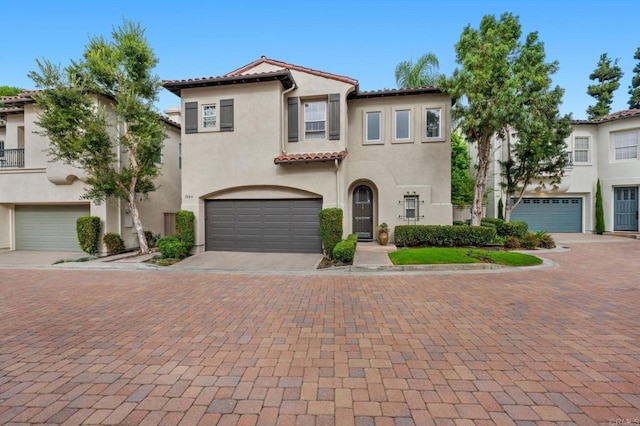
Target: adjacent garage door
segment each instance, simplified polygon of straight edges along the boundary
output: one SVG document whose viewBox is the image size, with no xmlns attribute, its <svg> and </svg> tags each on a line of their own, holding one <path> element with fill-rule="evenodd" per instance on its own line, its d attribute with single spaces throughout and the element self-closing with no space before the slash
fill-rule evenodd
<svg viewBox="0 0 640 426">
<path fill-rule="evenodd" d="M 526 221 L 529 225 L 529 230 L 536 231 L 542 230 L 552 233 L 565 233 L 582 232 L 582 198 L 523 198 L 521 202 L 512 213 L 511 220 L 516 221 Z"/>
<path fill-rule="evenodd" d="M 318 214 L 322 206 L 322 199 L 301 199 L 279 200 L 215 200 L 206 202 L 206 239 L 205 248 L 209 251 L 287 252 L 304 253 L 321 253 L 321 244 Z"/>
<path fill-rule="evenodd" d="M 56 251 L 80 251 L 77 239 L 76 228 L 76 221 L 78 217 L 91 214 L 89 205 L 49 205 L 45 206 L 25 205 L 15 207 L 15 218 L 16 250 Z"/>
</svg>

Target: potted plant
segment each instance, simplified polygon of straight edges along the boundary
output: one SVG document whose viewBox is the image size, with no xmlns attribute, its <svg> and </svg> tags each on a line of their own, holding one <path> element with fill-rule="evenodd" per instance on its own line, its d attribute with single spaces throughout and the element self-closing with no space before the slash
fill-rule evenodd
<svg viewBox="0 0 640 426">
<path fill-rule="evenodd" d="M 388 225 L 384 222 L 379 225 L 378 230 L 378 241 L 380 245 L 386 245 L 388 242 Z"/>
</svg>

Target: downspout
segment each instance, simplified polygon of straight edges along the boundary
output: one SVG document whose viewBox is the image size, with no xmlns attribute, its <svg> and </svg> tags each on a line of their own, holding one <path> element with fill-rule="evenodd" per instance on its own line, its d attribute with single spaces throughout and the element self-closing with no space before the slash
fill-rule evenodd
<svg viewBox="0 0 640 426">
<path fill-rule="evenodd" d="M 339 192 L 339 163 L 338 159 L 335 159 L 334 162 L 336 174 L 336 207 L 339 207 L 339 199 L 340 201 Z"/>
<path fill-rule="evenodd" d="M 286 95 L 296 89 L 298 88 L 294 82 L 292 87 L 286 90 L 282 93 L 281 100 L 281 110 L 280 108 L 281 116 L 281 150 L 281 154 L 286 154 L 285 145 L 285 140 L 284 136 L 286 132 L 285 130 L 284 109 L 285 102 L 284 100 Z"/>
</svg>

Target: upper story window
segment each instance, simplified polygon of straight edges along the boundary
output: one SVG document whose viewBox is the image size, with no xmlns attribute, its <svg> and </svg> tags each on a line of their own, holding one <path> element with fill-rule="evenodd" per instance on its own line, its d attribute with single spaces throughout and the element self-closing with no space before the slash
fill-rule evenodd
<svg viewBox="0 0 640 426">
<path fill-rule="evenodd" d="M 426 136 L 427 139 L 436 138 L 441 138 L 441 108 L 427 108 L 425 112 Z"/>
<path fill-rule="evenodd" d="M 588 163 L 591 161 L 590 156 L 590 141 L 589 137 L 574 137 L 574 148 L 573 163 Z"/>
<path fill-rule="evenodd" d="M 411 110 L 395 110 L 395 140 L 409 140 L 411 136 L 410 128 L 411 116 Z"/>
<path fill-rule="evenodd" d="M 366 112 L 366 129 L 365 127 L 366 134 L 365 138 L 366 142 L 380 142 L 382 137 L 381 125 L 382 123 L 381 117 L 382 115 L 381 111 L 374 111 L 370 112 Z"/>
<path fill-rule="evenodd" d="M 613 143 L 615 155 L 615 160 L 623 160 L 638 159 L 638 143 L 640 131 L 630 131 L 628 132 L 622 132 L 613 134 Z"/>
<path fill-rule="evenodd" d="M 305 138 L 306 140 L 313 139 L 326 139 L 326 119 L 327 115 L 326 113 L 327 105 L 325 101 L 315 101 L 313 102 L 305 102 L 304 107 L 304 124 Z"/>
<path fill-rule="evenodd" d="M 209 105 L 202 105 L 202 127 L 206 129 L 211 129 L 216 128 L 217 124 L 217 113 L 215 104 Z"/>
</svg>

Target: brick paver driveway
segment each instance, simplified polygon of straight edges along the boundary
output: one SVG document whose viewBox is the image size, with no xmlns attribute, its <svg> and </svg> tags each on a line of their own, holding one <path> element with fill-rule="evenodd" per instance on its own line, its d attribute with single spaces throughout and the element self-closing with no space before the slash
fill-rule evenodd
<svg viewBox="0 0 640 426">
<path fill-rule="evenodd" d="M 361 425 L 494 424 L 567 422 L 582 425 L 595 423 L 632 425 L 640 421 L 640 286 L 637 271 L 640 242 L 575 245 L 570 252 L 547 255 L 562 266 L 553 270 L 493 274 L 326 276 L 204 274 L 101 271 L 0 270 L 0 423 L 105 424 L 213 424 L 307 425 L 350 424 Z"/>
</svg>

